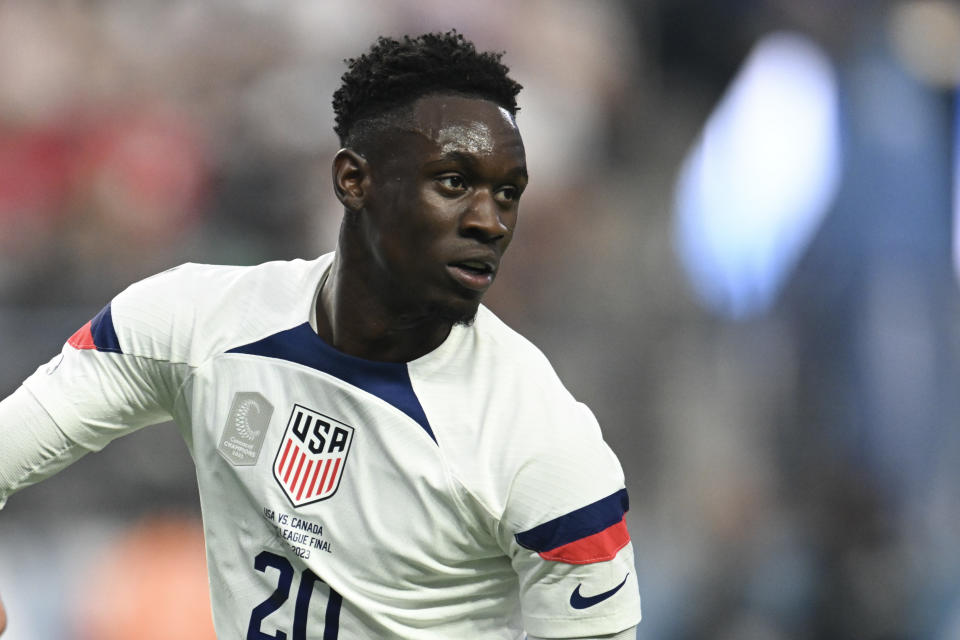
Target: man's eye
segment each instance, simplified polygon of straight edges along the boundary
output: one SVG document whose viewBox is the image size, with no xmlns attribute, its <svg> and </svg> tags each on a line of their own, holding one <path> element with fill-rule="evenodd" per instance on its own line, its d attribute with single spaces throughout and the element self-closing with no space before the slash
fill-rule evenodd
<svg viewBox="0 0 960 640">
<path fill-rule="evenodd" d="M 496 198 L 503 202 L 513 202 L 519 199 L 520 191 L 514 187 L 503 187 L 496 192 Z"/>
<path fill-rule="evenodd" d="M 450 190 L 459 191 L 466 188 L 466 183 L 462 176 L 456 175 L 445 175 L 436 179 L 441 185 Z"/>
</svg>

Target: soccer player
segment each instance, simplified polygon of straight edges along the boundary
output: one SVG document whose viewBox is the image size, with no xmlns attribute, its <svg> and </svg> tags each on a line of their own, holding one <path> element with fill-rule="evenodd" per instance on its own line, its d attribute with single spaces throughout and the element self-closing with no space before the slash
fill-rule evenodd
<svg viewBox="0 0 960 640">
<path fill-rule="evenodd" d="M 0 405 L 0 500 L 125 433 L 172 417 L 178 423 L 195 462 L 202 507 L 214 620 L 218 637 L 245 640 L 391 638 L 449 640 L 453 638 L 634 638 L 641 603 L 625 515 L 628 505 L 623 473 L 590 411 L 568 394 L 543 354 L 479 303 L 496 276 L 517 222 L 518 204 L 528 180 L 524 149 L 515 119 L 519 86 L 495 53 L 480 53 L 457 32 L 396 40 L 380 38 L 366 54 L 352 60 L 333 99 L 341 148 L 332 161 L 333 185 L 344 212 L 336 251 L 311 261 L 273 262 L 251 267 L 186 264 L 129 286 L 68 340 L 62 351 Z"/>
</svg>

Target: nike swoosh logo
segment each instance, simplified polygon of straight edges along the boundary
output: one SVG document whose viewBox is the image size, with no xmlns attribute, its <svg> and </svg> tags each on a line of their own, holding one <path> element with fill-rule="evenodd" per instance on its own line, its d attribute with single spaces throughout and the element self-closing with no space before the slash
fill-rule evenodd
<svg viewBox="0 0 960 640">
<path fill-rule="evenodd" d="M 583 609 L 591 607 L 609 598 L 622 588 L 626 582 L 629 575 L 629 572 L 620 584 L 607 591 L 591 596 L 585 596 L 581 595 L 580 590 L 582 583 L 578 584 L 576 588 L 570 597 L 570 605 L 576 609 Z"/>
</svg>

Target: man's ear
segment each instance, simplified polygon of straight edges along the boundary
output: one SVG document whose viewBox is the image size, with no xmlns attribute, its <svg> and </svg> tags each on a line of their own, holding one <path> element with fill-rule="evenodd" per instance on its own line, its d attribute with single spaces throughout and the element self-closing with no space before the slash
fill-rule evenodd
<svg viewBox="0 0 960 640">
<path fill-rule="evenodd" d="M 351 149 L 342 148 L 336 154 L 333 160 L 332 170 L 333 184 L 336 195 L 339 200 L 348 211 L 355 212 L 360 211 L 364 205 L 370 185 L 370 179 L 369 164 L 366 159 Z"/>
</svg>

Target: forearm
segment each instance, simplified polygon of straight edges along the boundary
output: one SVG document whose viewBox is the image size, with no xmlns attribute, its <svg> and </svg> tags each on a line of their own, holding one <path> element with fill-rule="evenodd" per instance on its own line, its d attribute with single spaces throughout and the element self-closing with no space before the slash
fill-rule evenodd
<svg viewBox="0 0 960 640">
<path fill-rule="evenodd" d="M 88 450 L 67 437 L 43 408 L 30 391 L 21 387 L 10 396 L 0 402 L 0 441 L 3 445 L 0 449 L 0 508 L 4 505 L 8 497 L 17 490 L 35 483 L 56 473 L 86 454 Z"/>
<path fill-rule="evenodd" d="M 560 640 L 635 640 L 637 627 L 633 626 L 617 633 L 612 634 L 579 638 L 575 638 L 557 639 Z M 532 635 L 528 635 L 526 640 L 547 640 Z"/>
</svg>

